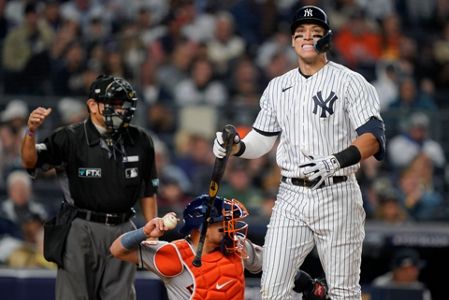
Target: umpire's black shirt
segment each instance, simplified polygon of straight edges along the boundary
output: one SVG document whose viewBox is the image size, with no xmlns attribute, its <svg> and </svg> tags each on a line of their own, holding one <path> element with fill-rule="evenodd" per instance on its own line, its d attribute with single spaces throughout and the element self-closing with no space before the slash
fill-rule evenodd
<svg viewBox="0 0 449 300">
<path fill-rule="evenodd" d="M 75 205 L 76 207 L 104 213 L 121 213 L 128 212 L 141 197 L 152 197 L 157 191 L 158 181 L 156 172 L 153 141 L 143 130 L 131 125 L 122 131 L 121 136 L 123 148 L 119 144 L 114 151 L 109 148 L 91 120 L 87 119 L 83 122 L 58 129 L 41 143 L 37 144 L 38 160 L 35 168 L 62 167 L 63 190 L 66 201 Z"/>
</svg>

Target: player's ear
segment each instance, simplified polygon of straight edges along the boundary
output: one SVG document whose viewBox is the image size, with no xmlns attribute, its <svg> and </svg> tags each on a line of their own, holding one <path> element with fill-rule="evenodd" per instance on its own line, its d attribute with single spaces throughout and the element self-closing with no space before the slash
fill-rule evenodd
<svg viewBox="0 0 449 300">
<path fill-rule="evenodd" d="M 91 98 L 92 99 L 88 99 L 86 103 L 87 107 L 89 112 L 97 113 L 99 108 L 98 107 L 97 103 L 98 104 L 95 100 Z"/>
</svg>

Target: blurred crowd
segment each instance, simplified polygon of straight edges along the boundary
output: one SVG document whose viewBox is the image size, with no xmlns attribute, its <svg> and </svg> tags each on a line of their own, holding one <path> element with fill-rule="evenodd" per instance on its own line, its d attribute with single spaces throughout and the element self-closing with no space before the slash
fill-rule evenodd
<svg viewBox="0 0 449 300">
<path fill-rule="evenodd" d="M 387 159 L 381 162 L 371 159 L 364 161 L 358 174 L 368 219 L 394 224 L 428 221 L 449 221 L 448 179 L 446 174 L 449 146 L 443 144 L 443 121 L 449 122 L 447 114 L 449 93 L 449 0 L 443 0 L 230 0 L 224 1 L 202 0 L 83 0 L 61 1 L 0 0 L 0 93 L 2 99 L 0 112 L 0 231 L 9 237 L 0 241 L 0 262 L 13 264 L 14 258 L 7 255 L 20 247 L 40 251 L 42 237 L 40 223 L 57 208 L 61 199 L 53 174 L 49 173 L 38 182 L 30 181 L 21 166 L 19 152 L 21 140 L 29 112 L 43 103 L 54 108 L 51 119 L 37 135 L 42 136 L 58 126 L 82 120 L 86 115 L 85 103 L 90 83 L 100 74 L 105 73 L 125 78 L 133 84 L 141 99 L 134 123 L 143 127 L 154 137 L 158 172 L 160 179 L 159 202 L 160 214 L 175 210 L 179 215 L 192 196 L 207 192 L 213 164 L 212 143 L 215 131 L 228 122 L 236 125 L 241 137 L 247 133 L 258 111 L 259 99 L 268 81 L 296 66 L 289 29 L 291 17 L 296 8 L 307 4 L 318 5 L 327 11 L 334 34 L 333 45 L 329 58 L 363 74 L 377 89 L 387 132 Z M 266 220 L 270 215 L 280 177 L 274 150 L 258 160 L 245 161 L 231 158 L 220 193 L 227 197 L 235 197 L 246 205 L 255 219 Z M 28 264 L 43 265 L 42 260 L 32 257 L 27 259 Z"/>
</svg>

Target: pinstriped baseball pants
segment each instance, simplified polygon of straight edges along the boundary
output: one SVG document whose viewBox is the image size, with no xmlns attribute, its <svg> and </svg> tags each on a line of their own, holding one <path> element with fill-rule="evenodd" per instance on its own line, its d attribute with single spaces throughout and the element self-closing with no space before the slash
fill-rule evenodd
<svg viewBox="0 0 449 300">
<path fill-rule="evenodd" d="M 363 240 L 365 235 L 364 229 L 365 215 L 361 193 L 355 178 L 351 176 L 347 182 L 337 184 L 314 190 L 285 183 L 281 183 L 266 235 L 264 246 L 263 271 L 261 283 L 261 289 L 262 299 L 291 299 L 294 277 L 307 256 L 316 246 L 329 288 L 329 294 L 332 300 L 343 299 L 361 299 L 361 288 L 359 283 Z"/>
</svg>

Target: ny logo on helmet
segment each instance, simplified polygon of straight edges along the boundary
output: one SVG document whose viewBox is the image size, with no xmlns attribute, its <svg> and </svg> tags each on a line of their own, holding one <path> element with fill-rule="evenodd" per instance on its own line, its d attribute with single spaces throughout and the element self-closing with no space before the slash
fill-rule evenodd
<svg viewBox="0 0 449 300">
<path fill-rule="evenodd" d="M 323 100 L 321 91 L 319 91 L 316 95 L 312 97 L 312 98 L 314 102 L 314 106 L 313 113 L 317 115 L 318 107 L 321 107 L 321 111 L 320 118 L 325 118 L 327 117 L 326 113 L 330 113 L 328 114 L 331 115 L 334 113 L 334 108 L 333 110 L 334 104 L 335 102 L 338 98 L 333 91 L 330 94 L 326 99 L 327 100 Z"/>
<path fill-rule="evenodd" d="M 313 15 L 313 10 L 311 9 L 305 9 L 304 12 L 304 17 L 312 17 Z"/>
</svg>

